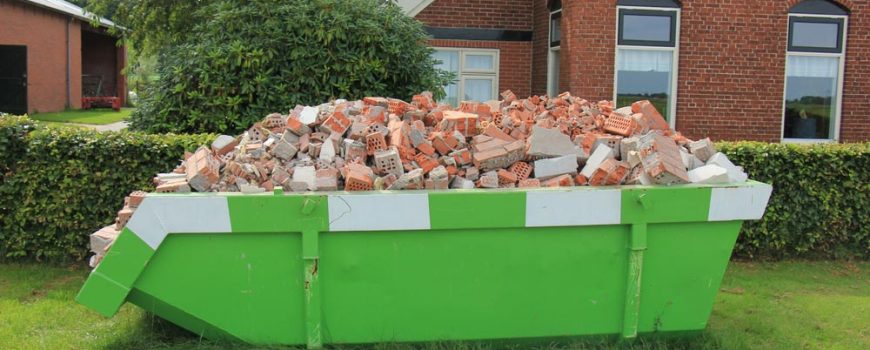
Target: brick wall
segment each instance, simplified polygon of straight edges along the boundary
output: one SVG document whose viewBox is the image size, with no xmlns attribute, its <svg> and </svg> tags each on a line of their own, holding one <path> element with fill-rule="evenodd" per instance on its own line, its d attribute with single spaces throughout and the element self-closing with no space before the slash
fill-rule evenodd
<svg viewBox="0 0 870 350">
<path fill-rule="evenodd" d="M 732 1 L 725 4 L 709 1 L 685 1 L 683 6 L 679 80 L 678 84 L 677 127 L 693 137 L 709 136 L 719 139 L 747 139 L 778 142 L 781 138 L 782 112 L 788 27 L 788 10 L 799 0 L 779 1 Z M 844 82 L 841 127 L 841 140 L 849 142 L 870 140 L 870 102 L 867 98 L 870 93 L 870 35 L 870 17 L 870 5 L 865 1 L 840 2 L 850 9 Z"/>
<path fill-rule="evenodd" d="M 531 84 L 531 94 L 542 95 L 546 94 L 547 86 L 548 59 L 549 17 L 549 10 L 547 7 L 547 0 L 532 0 L 533 6 L 533 41 L 532 46 L 533 54 Z"/>
<path fill-rule="evenodd" d="M 677 129 L 694 138 L 709 136 L 721 140 L 745 139 L 778 142 L 781 136 L 788 14 L 789 8 L 800 0 L 776 1 L 733 0 L 726 2 L 706 0 L 702 1 L 683 1 L 677 91 Z M 563 1 L 561 81 L 561 89 L 589 99 L 612 99 L 615 61 L 616 9 L 615 0 Z M 840 1 L 850 11 L 841 123 L 841 139 L 847 142 L 870 141 L 870 29 L 870 1 Z M 533 0 L 534 28 L 532 83 L 532 93 L 539 94 L 546 93 L 548 13 L 545 0 Z"/>
<path fill-rule="evenodd" d="M 846 63 L 844 77 L 844 84 L 841 126 L 841 139 L 845 142 L 863 142 L 870 141 L 870 1 L 843 1 L 840 2 L 851 10 L 849 21 L 849 29 L 846 46 Z"/>
<path fill-rule="evenodd" d="M 28 109 L 30 113 L 37 112 L 62 111 L 67 105 L 67 73 L 66 69 L 67 53 L 66 41 L 68 17 L 14 1 L 0 0 L 0 45 L 27 45 L 28 101 Z M 70 48 L 73 59 L 70 73 L 72 90 L 72 100 L 74 109 L 80 107 L 81 67 L 80 55 L 81 49 L 80 33 L 81 29 L 79 21 L 74 20 L 69 26 L 70 38 Z"/>
<path fill-rule="evenodd" d="M 566 90 L 590 100 L 612 99 L 615 55 L 615 24 L 616 10 L 614 1 L 602 1 L 563 1 L 561 51 L 561 65 L 560 90 Z"/>
<path fill-rule="evenodd" d="M 477 28 L 523 30 L 532 30 L 532 2 L 527 0 L 517 1 L 511 1 L 510 6 L 506 6 L 506 1 L 484 0 L 436 0 L 414 17 L 429 26 L 442 27 Z"/>
<path fill-rule="evenodd" d="M 531 75 L 531 42 L 503 41 L 480 41 L 458 40 L 432 39 L 429 44 L 434 47 L 476 48 L 499 49 L 499 84 L 498 88 L 499 92 L 510 89 L 518 96 L 527 96 L 531 94 L 531 83 L 529 78 Z"/>
</svg>

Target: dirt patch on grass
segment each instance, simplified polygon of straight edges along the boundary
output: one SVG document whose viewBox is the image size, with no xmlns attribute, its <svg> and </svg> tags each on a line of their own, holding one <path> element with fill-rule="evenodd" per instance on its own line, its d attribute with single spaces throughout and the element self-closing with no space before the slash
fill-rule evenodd
<svg viewBox="0 0 870 350">
<path fill-rule="evenodd" d="M 49 281 L 38 288 L 31 290 L 30 294 L 18 300 L 22 303 L 33 303 L 43 298 L 51 291 L 75 281 L 82 281 L 82 277 L 75 275 L 64 275 Z"/>
</svg>

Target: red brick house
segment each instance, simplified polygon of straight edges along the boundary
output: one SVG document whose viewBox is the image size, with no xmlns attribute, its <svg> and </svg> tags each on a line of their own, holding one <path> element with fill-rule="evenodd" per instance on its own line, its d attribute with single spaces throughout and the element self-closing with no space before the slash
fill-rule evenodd
<svg viewBox="0 0 870 350">
<path fill-rule="evenodd" d="M 77 6 L 62 0 L 0 0 L 0 112 L 16 114 L 59 111 L 68 108 L 81 108 L 82 96 L 114 96 L 120 98 L 122 105 L 126 96 L 126 81 L 121 73 L 125 63 L 125 49 L 116 45 L 116 40 L 106 30 L 113 23 L 103 18 L 97 28 L 90 23 L 90 16 Z"/>
<path fill-rule="evenodd" d="M 673 126 L 694 138 L 709 136 L 716 139 L 803 142 L 835 141 L 856 142 L 870 139 L 870 2 L 859 0 L 721 0 L 519 0 L 508 2 L 481 0 L 399 0 L 395 1 L 426 26 L 443 67 L 458 73 L 459 81 L 448 88 L 449 102 L 467 99 L 485 100 L 496 97 L 499 91 L 510 89 L 520 96 L 568 91 L 588 99 L 614 99 L 620 104 L 637 99 L 649 99 L 655 103 Z"/>
</svg>

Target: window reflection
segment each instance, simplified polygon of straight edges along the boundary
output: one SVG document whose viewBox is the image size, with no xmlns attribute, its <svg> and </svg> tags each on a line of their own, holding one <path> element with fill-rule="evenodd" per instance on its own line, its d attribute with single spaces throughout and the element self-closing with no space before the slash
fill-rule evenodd
<svg viewBox="0 0 870 350">
<path fill-rule="evenodd" d="M 627 106 L 638 100 L 649 100 L 666 119 L 670 120 L 669 111 L 672 71 L 673 55 L 672 51 L 655 51 L 622 49 L 618 51 L 617 74 L 617 90 L 616 103 L 618 107 Z"/>
<path fill-rule="evenodd" d="M 838 84 L 839 57 L 790 56 L 787 60 L 785 123 L 784 137 L 799 139 L 827 139 L 831 137 L 836 111 L 837 88 Z"/>
<path fill-rule="evenodd" d="M 801 22 L 795 22 L 793 25 L 793 30 L 792 45 L 802 47 L 833 48 L 837 48 L 838 37 L 839 33 L 839 25 L 835 23 L 823 23 Z"/>
<path fill-rule="evenodd" d="M 671 31 L 671 17 L 666 16 L 631 15 L 627 14 L 623 16 L 623 27 L 622 40 L 653 41 L 661 41 L 666 42 L 670 41 Z"/>
</svg>

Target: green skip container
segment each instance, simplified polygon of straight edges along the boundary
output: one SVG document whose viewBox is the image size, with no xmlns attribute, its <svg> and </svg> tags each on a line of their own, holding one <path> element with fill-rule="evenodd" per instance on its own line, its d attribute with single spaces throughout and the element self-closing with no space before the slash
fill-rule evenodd
<svg viewBox="0 0 870 350">
<path fill-rule="evenodd" d="M 112 316 L 127 301 L 206 338 L 227 338 L 255 344 L 289 344 L 317 348 L 327 344 L 488 340 L 618 335 L 631 339 L 639 333 L 703 331 L 743 221 L 761 219 L 773 187 L 752 181 L 735 185 L 585 187 L 541 189 L 423 191 L 285 194 L 281 192 L 247 195 L 236 193 L 148 194 L 99 266 L 91 273 L 76 300 L 106 316 Z"/>
</svg>

